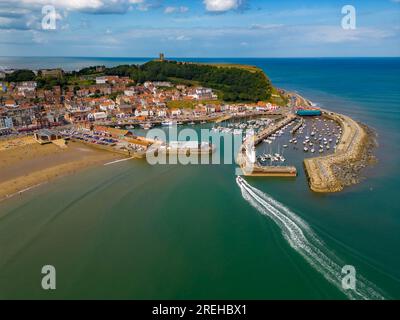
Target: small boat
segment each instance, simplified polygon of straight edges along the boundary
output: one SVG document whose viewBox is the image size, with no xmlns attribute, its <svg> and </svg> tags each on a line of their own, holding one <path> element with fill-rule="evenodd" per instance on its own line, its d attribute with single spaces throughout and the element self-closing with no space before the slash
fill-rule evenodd
<svg viewBox="0 0 400 320">
<path fill-rule="evenodd" d="M 190 125 L 195 125 L 195 121 L 194 123 L 193 121 L 188 124 Z"/>
<path fill-rule="evenodd" d="M 283 145 L 283 148 L 288 148 L 288 145 Z"/>
<path fill-rule="evenodd" d="M 311 153 L 315 153 L 315 149 L 313 147 L 311 150 Z"/>
<path fill-rule="evenodd" d="M 304 152 L 308 152 L 309 149 L 306 147 L 302 150 L 304 150 Z"/>
<path fill-rule="evenodd" d="M 153 125 L 150 123 L 147 123 L 139 125 L 145 130 L 147 130 L 151 129 Z"/>
<path fill-rule="evenodd" d="M 173 126 L 174 124 L 174 122 L 172 121 L 165 121 L 160 124 L 163 126 Z"/>
</svg>

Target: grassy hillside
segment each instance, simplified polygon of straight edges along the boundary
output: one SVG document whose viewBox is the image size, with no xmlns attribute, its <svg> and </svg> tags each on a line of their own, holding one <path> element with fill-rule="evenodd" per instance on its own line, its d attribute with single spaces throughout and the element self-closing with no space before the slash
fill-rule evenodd
<svg viewBox="0 0 400 320">
<path fill-rule="evenodd" d="M 164 81 L 168 80 L 187 84 L 199 85 L 212 88 L 218 93 L 220 99 L 229 102 L 253 102 L 270 100 L 271 96 L 272 86 L 269 80 L 262 71 L 256 68 L 240 67 L 229 65 L 225 66 L 221 65 L 214 65 L 168 61 L 152 61 L 140 66 L 133 65 L 128 65 L 105 69 L 105 73 L 111 75 L 129 76 L 132 79 L 140 83 L 147 81 Z"/>
</svg>

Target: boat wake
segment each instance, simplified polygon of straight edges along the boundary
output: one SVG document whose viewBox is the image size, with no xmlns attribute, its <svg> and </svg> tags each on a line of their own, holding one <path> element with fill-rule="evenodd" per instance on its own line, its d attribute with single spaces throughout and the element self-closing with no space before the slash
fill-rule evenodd
<svg viewBox="0 0 400 320">
<path fill-rule="evenodd" d="M 269 217 L 279 226 L 284 237 L 288 242 L 292 248 L 305 258 L 308 263 L 341 291 L 350 299 L 357 300 L 381 300 L 385 298 L 382 292 L 373 284 L 357 273 L 356 278 L 356 290 L 345 290 L 342 286 L 342 267 L 346 265 L 332 252 L 331 252 L 312 230 L 309 225 L 289 209 L 266 194 L 248 184 L 243 178 L 237 177 L 236 181 L 241 190 L 243 198 L 247 201 L 262 214 Z"/>
</svg>

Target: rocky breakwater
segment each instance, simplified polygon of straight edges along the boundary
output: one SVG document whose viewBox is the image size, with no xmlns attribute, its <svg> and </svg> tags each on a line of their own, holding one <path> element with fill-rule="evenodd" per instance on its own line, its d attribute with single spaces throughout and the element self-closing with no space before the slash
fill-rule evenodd
<svg viewBox="0 0 400 320">
<path fill-rule="evenodd" d="M 326 193 L 343 191 L 344 187 L 359 183 L 361 178 L 360 174 L 362 169 L 375 162 L 376 160 L 373 154 L 373 150 L 376 145 L 376 135 L 371 129 L 364 125 L 358 123 L 349 117 L 344 115 L 338 114 L 323 110 L 324 116 L 333 120 L 340 124 L 342 128 L 342 136 L 334 154 L 328 156 L 306 159 L 304 161 L 304 165 L 309 179 L 310 187 L 314 192 Z"/>
</svg>

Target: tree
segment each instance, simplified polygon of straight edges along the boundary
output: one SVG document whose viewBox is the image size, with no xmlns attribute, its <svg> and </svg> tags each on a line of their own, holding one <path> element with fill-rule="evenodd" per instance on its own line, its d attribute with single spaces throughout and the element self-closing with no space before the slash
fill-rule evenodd
<svg viewBox="0 0 400 320">
<path fill-rule="evenodd" d="M 30 70 L 26 70 L 22 69 L 23 70 L 17 70 L 10 74 L 6 76 L 5 80 L 8 82 L 16 82 L 31 81 L 35 80 L 36 77 L 34 72 Z"/>
</svg>

